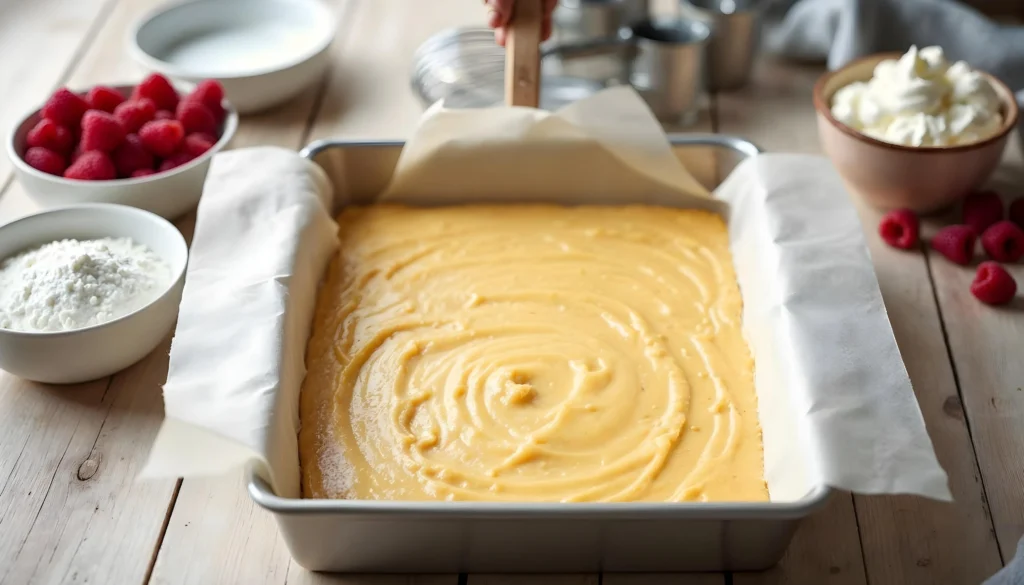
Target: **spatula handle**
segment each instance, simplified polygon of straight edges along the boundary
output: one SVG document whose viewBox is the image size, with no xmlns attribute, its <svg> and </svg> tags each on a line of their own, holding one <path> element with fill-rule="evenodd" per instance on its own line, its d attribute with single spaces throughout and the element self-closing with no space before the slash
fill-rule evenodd
<svg viewBox="0 0 1024 585">
<path fill-rule="evenodd" d="M 506 104 L 512 106 L 539 107 L 540 74 L 540 49 L 543 15 L 542 0 L 515 0 L 506 40 L 506 77 L 505 82 Z"/>
</svg>

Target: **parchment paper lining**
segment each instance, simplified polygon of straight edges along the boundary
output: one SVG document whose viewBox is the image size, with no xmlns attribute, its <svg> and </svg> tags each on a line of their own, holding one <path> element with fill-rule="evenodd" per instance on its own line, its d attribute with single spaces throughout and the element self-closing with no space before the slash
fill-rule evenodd
<svg viewBox="0 0 1024 585">
<path fill-rule="evenodd" d="M 766 154 L 742 163 L 712 197 L 676 159 L 658 123 L 633 90 L 615 87 L 553 114 L 527 109 L 460 110 L 430 109 L 403 151 L 392 182 L 380 200 L 421 204 L 543 201 L 610 204 L 641 203 L 713 209 L 727 216 L 736 270 L 744 300 L 744 326 L 756 364 L 756 381 L 764 439 L 766 478 L 773 501 L 795 501 L 822 484 L 861 493 L 908 493 L 949 500 L 946 476 L 938 464 L 889 324 L 857 216 L 829 162 L 819 157 Z M 167 416 L 143 475 L 186 476 L 225 471 L 253 458 L 263 463 L 262 472 L 280 496 L 298 496 L 297 401 L 317 280 L 337 244 L 329 213 L 330 189 L 319 170 L 293 154 L 277 149 L 252 149 L 217 155 L 201 205 L 165 393 Z"/>
</svg>

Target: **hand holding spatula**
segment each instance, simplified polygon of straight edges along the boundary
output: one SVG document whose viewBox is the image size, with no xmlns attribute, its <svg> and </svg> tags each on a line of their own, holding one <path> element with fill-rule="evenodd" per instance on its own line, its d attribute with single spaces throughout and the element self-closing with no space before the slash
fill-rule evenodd
<svg viewBox="0 0 1024 585">
<path fill-rule="evenodd" d="M 540 43 L 551 34 L 551 14 L 556 4 L 556 0 L 487 0 L 491 10 L 489 24 L 496 29 L 496 41 L 506 47 L 505 82 L 506 105 L 513 106 L 539 107 L 540 59 Z"/>
</svg>

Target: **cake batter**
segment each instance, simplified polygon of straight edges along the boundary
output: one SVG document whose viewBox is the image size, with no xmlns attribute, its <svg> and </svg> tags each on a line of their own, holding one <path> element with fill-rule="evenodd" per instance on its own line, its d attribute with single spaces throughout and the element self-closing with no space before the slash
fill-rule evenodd
<svg viewBox="0 0 1024 585">
<path fill-rule="evenodd" d="M 378 206 L 348 209 L 339 217 L 341 246 L 320 290 L 301 398 L 300 452 L 304 497 L 394 500 L 595 501 L 767 501 L 751 356 L 741 330 L 741 302 L 723 219 L 706 211 L 643 207 L 471 206 L 433 208 Z"/>
</svg>

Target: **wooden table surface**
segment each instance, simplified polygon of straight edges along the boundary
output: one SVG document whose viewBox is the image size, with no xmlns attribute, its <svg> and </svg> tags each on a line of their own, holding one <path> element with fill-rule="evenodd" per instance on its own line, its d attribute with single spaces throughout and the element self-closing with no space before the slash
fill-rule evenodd
<svg viewBox="0 0 1024 585">
<path fill-rule="evenodd" d="M 138 364 L 110 378 L 72 387 L 37 385 L 0 372 L 0 583 L 199 584 L 424 583 L 486 585 L 525 583 L 634 585 L 653 584 L 977 584 L 1008 562 L 1024 529 L 1024 302 L 996 310 L 976 302 L 967 290 L 974 273 L 945 261 L 926 249 L 903 252 L 887 248 L 874 233 L 879 214 L 865 207 L 862 216 L 888 312 L 939 459 L 949 474 L 955 505 L 907 497 L 838 496 L 800 529 L 780 566 L 758 574 L 514 576 L 332 576 L 311 574 L 292 562 L 271 518 L 248 500 L 240 477 L 141 482 L 135 480 L 160 423 L 169 341 Z M 328 0 L 340 24 L 331 68 L 324 81 L 281 109 L 243 119 L 234 147 L 267 144 L 296 148 L 322 137 L 391 139 L 407 137 L 422 111 L 409 88 L 408 75 L 412 51 L 431 34 L 447 26 L 484 22 L 480 0 Z M 63 83 L 74 87 L 139 80 L 141 74 L 124 51 L 124 38 L 134 20 L 162 0 L 7 0 L 0 4 L 0 127 L 5 133 L 18 117 Z M 797 66 L 766 58 L 759 63 L 752 85 L 738 94 L 713 96 L 699 129 L 745 136 L 768 150 L 816 153 L 819 149 L 809 92 L 821 66 Z M 6 221 L 36 209 L 0 159 L 0 220 Z M 1024 193 L 1024 167 L 1015 141 L 993 182 L 1008 194 Z M 190 235 L 194 216 L 179 221 L 182 231 Z M 1015 277 L 1024 284 L 1024 269 L 1014 267 Z"/>
</svg>

